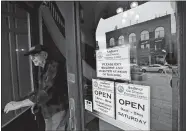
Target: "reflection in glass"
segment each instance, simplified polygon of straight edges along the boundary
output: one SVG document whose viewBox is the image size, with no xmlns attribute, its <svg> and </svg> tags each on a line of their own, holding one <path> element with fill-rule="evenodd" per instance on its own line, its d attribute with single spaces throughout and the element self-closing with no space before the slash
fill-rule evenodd
<svg viewBox="0 0 186 131">
<path fill-rule="evenodd" d="M 149 32 L 145 30 L 146 31 L 142 31 L 141 34 L 141 41 L 146 40 L 150 39 L 149 38 Z"/>
<path fill-rule="evenodd" d="M 177 107 L 173 107 L 174 97 L 174 93 L 173 88 L 178 85 L 171 83 L 178 78 L 178 74 L 174 73 L 177 68 L 177 48 L 176 23 L 175 11 L 172 7 L 173 2 L 148 2 L 131 9 L 107 19 L 101 19 L 98 26 L 96 36 L 97 42 L 101 36 L 105 38 L 105 42 L 100 42 L 100 46 L 106 45 L 105 48 L 111 47 L 116 47 L 121 44 L 121 39 L 118 37 L 122 36 L 125 38 L 125 42 L 130 44 L 130 52 L 131 82 L 138 85 L 150 86 L 150 95 L 151 93 L 150 102 L 150 129 L 155 130 L 173 130 L 174 123 L 173 123 L 176 119 L 172 111 L 173 110 L 177 111 Z M 118 40 L 118 44 L 114 44 L 113 39 L 111 43 L 111 38 L 118 38 Z M 164 58 L 171 52 L 171 56 L 168 61 Z M 159 10 L 150 10 L 155 7 Z M 114 30 L 115 26 L 119 27 Z M 106 44 L 110 42 L 107 46 Z M 171 63 L 169 62 L 175 60 Z"/>
<path fill-rule="evenodd" d="M 157 29 L 156 27 L 155 34 L 155 38 L 159 38 L 164 37 L 165 33 L 164 35 L 164 28 L 162 27 L 158 27 Z"/>
<path fill-rule="evenodd" d="M 129 36 L 129 43 L 137 42 L 136 41 L 136 34 L 135 33 L 131 33 Z"/>
<path fill-rule="evenodd" d="M 118 45 L 124 45 L 124 36 L 120 36 L 118 40 Z"/>
<path fill-rule="evenodd" d="M 114 46 L 115 45 L 115 41 L 114 38 L 111 38 L 110 41 L 110 46 Z"/>
</svg>

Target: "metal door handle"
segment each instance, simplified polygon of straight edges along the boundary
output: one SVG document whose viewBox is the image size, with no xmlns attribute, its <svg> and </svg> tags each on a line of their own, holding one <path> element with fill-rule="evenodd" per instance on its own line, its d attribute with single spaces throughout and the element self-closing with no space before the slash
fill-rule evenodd
<svg viewBox="0 0 186 131">
<path fill-rule="evenodd" d="M 69 125 L 70 131 L 75 131 L 75 125 L 74 118 L 69 118 Z"/>
<path fill-rule="evenodd" d="M 70 131 L 75 131 L 76 129 L 76 123 L 75 119 L 76 121 L 75 112 L 75 103 L 73 98 L 70 98 L 69 101 L 70 115 L 69 121 L 69 125 Z"/>
</svg>

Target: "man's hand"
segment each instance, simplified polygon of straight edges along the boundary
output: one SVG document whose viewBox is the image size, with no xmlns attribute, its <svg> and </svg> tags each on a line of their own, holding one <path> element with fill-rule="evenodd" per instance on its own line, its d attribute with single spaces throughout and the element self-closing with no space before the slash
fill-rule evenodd
<svg viewBox="0 0 186 131">
<path fill-rule="evenodd" d="M 7 103 L 4 109 L 4 112 L 7 113 L 10 111 L 16 110 L 20 108 L 21 108 L 21 102 L 12 101 L 8 103 Z"/>
<path fill-rule="evenodd" d="M 34 114 L 34 110 L 35 104 L 31 107 L 31 113 Z"/>
</svg>

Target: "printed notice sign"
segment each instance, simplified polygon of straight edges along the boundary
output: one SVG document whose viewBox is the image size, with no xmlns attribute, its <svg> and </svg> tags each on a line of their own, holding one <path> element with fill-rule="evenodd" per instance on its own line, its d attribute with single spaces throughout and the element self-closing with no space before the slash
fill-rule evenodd
<svg viewBox="0 0 186 131">
<path fill-rule="evenodd" d="M 86 100 L 85 101 L 85 109 L 91 112 L 92 112 L 92 101 Z"/>
<path fill-rule="evenodd" d="M 132 84 L 119 83 L 115 83 L 116 91 L 116 119 L 121 121 L 125 123 L 141 130 L 150 130 L 150 88 L 149 86 L 145 86 Z"/>
<path fill-rule="evenodd" d="M 130 80 L 130 57 L 129 46 L 123 46 L 119 47 L 118 47 L 110 49 L 103 49 L 96 51 L 97 73 L 97 77 L 106 78 L 118 79 L 125 80 Z"/>
<path fill-rule="evenodd" d="M 114 118 L 115 114 L 114 103 L 115 105 L 114 100 L 114 82 L 108 81 L 98 80 L 94 79 L 92 80 L 93 94 L 93 108 L 94 110 L 109 116 L 113 118 Z"/>
</svg>

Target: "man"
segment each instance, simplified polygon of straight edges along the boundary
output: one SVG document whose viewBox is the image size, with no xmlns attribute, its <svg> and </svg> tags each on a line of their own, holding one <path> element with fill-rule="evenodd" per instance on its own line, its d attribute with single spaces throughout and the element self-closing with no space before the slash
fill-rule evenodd
<svg viewBox="0 0 186 131">
<path fill-rule="evenodd" d="M 34 107 L 36 106 L 40 108 L 42 113 L 45 120 L 45 129 L 46 131 L 65 130 L 64 128 L 66 127 L 68 118 L 68 98 L 67 94 L 68 94 L 66 79 L 66 72 L 65 64 L 53 60 L 49 60 L 48 58 L 48 54 L 45 49 L 42 45 L 38 45 L 33 47 L 24 55 L 26 56 L 30 56 L 30 57 L 33 62 L 35 66 L 37 66 L 41 67 L 42 72 L 39 81 L 39 88 L 34 90 L 34 92 L 31 92 L 24 100 L 18 101 L 12 101 L 7 104 L 4 109 L 4 112 L 7 113 L 10 111 L 19 109 L 20 108 L 28 106 L 32 106 L 32 112 L 34 112 Z"/>
</svg>

